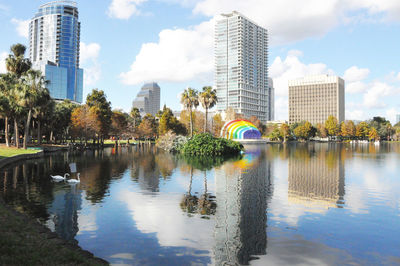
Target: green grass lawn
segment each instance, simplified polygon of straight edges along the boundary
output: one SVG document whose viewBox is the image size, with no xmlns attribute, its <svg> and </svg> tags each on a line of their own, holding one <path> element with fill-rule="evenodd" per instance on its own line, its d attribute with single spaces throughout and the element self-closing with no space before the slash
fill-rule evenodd
<svg viewBox="0 0 400 266">
<path fill-rule="evenodd" d="M 23 154 L 33 154 L 41 151 L 42 150 L 34 149 L 18 149 L 11 147 L 7 147 L 3 146 L 1 147 L 0 148 L 0 159 L 1 159 L 18 155 Z"/>
</svg>

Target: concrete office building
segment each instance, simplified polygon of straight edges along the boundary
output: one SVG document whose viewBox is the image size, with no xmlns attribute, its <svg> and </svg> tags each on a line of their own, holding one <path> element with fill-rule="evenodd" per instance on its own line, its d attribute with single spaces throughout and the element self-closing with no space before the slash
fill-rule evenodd
<svg viewBox="0 0 400 266">
<path fill-rule="evenodd" d="M 158 84 L 154 82 L 150 83 L 148 83 L 143 85 L 137 96 L 133 102 L 133 107 L 134 107 L 138 108 L 140 112 L 144 115 L 148 113 L 152 114 L 154 117 L 160 109 L 160 88 Z"/>
<path fill-rule="evenodd" d="M 217 21 L 215 29 L 215 83 L 218 100 L 216 107 L 217 111 L 224 112 L 229 107 L 233 108 L 236 112 L 243 115 L 247 118 L 252 116 L 256 116 L 263 122 L 270 120 L 268 116 L 268 35 L 267 30 L 257 25 L 247 18 L 238 12 L 234 11 L 229 14 L 223 14 L 223 19 Z"/>
<path fill-rule="evenodd" d="M 400 122 L 400 114 L 397 114 L 396 117 L 396 124 Z"/>
<path fill-rule="evenodd" d="M 337 76 L 319 75 L 317 76 L 309 76 L 289 81 L 289 123 L 292 124 L 296 122 L 300 122 L 305 120 L 310 122 L 313 124 L 324 123 L 329 116 L 332 115 L 336 117 L 339 122 L 345 121 L 345 103 L 344 80 Z"/>
<path fill-rule="evenodd" d="M 78 20 L 78 11 L 76 3 L 72 1 L 55 1 L 40 6 L 38 11 L 29 23 L 29 32 L 30 48 L 29 56 L 32 63 L 32 68 L 42 71 L 49 83 L 47 86 L 50 92 L 50 96 L 55 99 L 61 100 L 66 99 L 81 103 L 83 95 L 83 69 L 79 69 L 80 39 L 80 23 Z"/>
</svg>

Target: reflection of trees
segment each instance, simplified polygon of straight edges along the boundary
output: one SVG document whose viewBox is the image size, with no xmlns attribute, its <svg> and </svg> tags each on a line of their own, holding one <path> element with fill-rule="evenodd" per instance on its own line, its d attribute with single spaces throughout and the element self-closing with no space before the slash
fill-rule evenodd
<svg viewBox="0 0 400 266">
<path fill-rule="evenodd" d="M 184 195 L 180 203 L 180 206 L 182 210 L 189 213 L 193 213 L 197 211 L 197 204 L 198 200 L 197 196 L 191 194 L 192 185 L 193 175 L 193 167 L 191 167 L 190 170 L 190 179 L 188 192 Z"/>
<path fill-rule="evenodd" d="M 206 171 L 202 171 L 204 172 L 204 192 L 200 197 L 198 203 L 198 212 L 202 215 L 211 215 L 215 214 L 216 208 L 216 204 L 213 196 L 207 192 L 207 173 Z"/>
<path fill-rule="evenodd" d="M 169 153 L 159 151 L 161 152 L 156 153 L 155 158 L 156 165 L 158 166 L 161 176 L 165 179 L 171 176 L 173 171 L 176 167 L 176 162 L 174 157 Z"/>
</svg>

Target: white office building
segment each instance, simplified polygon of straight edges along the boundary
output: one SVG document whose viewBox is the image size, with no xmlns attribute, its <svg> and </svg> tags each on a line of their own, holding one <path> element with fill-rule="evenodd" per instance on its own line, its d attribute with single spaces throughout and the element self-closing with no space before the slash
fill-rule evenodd
<svg viewBox="0 0 400 266">
<path fill-rule="evenodd" d="M 238 12 L 234 11 L 229 14 L 223 14 L 223 19 L 217 21 L 215 29 L 215 84 L 217 93 L 218 101 L 216 108 L 218 112 L 224 112 L 228 107 L 232 107 L 235 111 L 247 118 L 252 116 L 256 116 L 262 121 L 273 120 L 269 117 L 268 74 L 268 35 L 267 30 L 259 26 Z"/>
</svg>

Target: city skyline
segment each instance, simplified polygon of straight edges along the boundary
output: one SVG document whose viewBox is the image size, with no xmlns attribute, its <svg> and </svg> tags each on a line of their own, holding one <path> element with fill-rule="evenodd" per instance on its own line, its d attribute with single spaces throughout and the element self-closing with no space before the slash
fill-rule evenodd
<svg viewBox="0 0 400 266">
<path fill-rule="evenodd" d="M 166 104 L 174 110 L 181 109 L 178 96 L 186 87 L 200 88 L 206 85 L 213 85 L 213 39 L 214 23 L 219 14 L 238 11 L 270 31 L 271 45 L 270 44 L 269 70 L 275 86 L 275 120 L 288 119 L 288 80 L 312 74 L 333 74 L 343 77 L 346 82 L 346 119 L 362 120 L 377 116 L 388 117 L 393 124 L 400 109 L 396 100 L 400 92 L 400 68 L 398 64 L 397 48 L 400 41 L 398 19 L 399 3 L 390 3 L 385 1 L 377 3 L 363 3 L 352 1 L 346 5 L 338 0 L 323 4 L 307 1 L 300 3 L 287 0 L 280 4 L 253 1 L 242 3 L 216 2 L 212 0 L 187 1 L 183 4 L 175 1 L 109 1 L 97 1 L 95 6 L 87 1 L 77 1 L 82 24 L 81 43 L 81 64 L 85 71 L 84 99 L 93 87 L 104 90 L 114 107 L 129 111 L 132 101 L 143 83 L 152 80 L 157 81 L 164 90 L 161 94 L 162 104 Z M 0 58 L 3 62 L 11 44 L 20 42 L 28 46 L 28 39 L 19 35 L 26 35 L 25 21 L 30 19 L 37 7 L 47 1 L 30 1 L 22 0 L 17 3 L 1 0 L 0 5 L 0 20 L 5 26 L 0 33 L 4 37 L 0 43 Z M 4 66 L 0 66 L 0 71 L 4 73 Z"/>
</svg>

